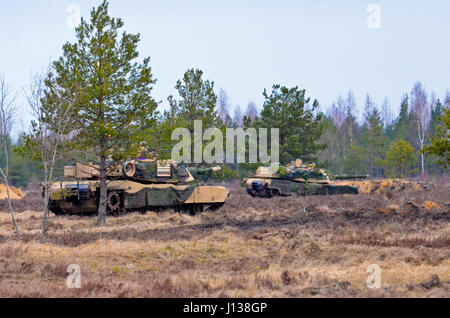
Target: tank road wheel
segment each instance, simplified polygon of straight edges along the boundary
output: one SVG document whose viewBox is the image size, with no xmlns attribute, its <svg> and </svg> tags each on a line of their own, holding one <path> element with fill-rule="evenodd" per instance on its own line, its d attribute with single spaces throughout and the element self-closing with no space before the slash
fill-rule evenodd
<svg viewBox="0 0 450 318">
<path fill-rule="evenodd" d="M 122 197 L 121 193 L 116 191 L 111 191 L 113 192 L 108 193 L 107 200 L 107 214 L 110 215 L 116 215 L 120 213 L 122 209 L 123 206 L 122 201 Z"/>
<path fill-rule="evenodd" d="M 193 216 L 198 213 L 202 213 L 204 210 L 204 205 L 202 204 L 191 204 L 188 209 L 189 214 L 192 216 Z"/>
<path fill-rule="evenodd" d="M 280 190 L 275 188 L 270 190 L 271 196 L 280 196 Z"/>
<path fill-rule="evenodd" d="M 53 213 L 57 216 L 63 215 L 65 214 L 64 210 L 60 207 L 60 205 L 57 201 L 49 200 L 48 205 L 48 210 Z"/>
<path fill-rule="evenodd" d="M 266 199 L 267 198 L 271 198 L 272 196 L 272 189 L 271 189 L 266 185 L 264 189 Z"/>
<path fill-rule="evenodd" d="M 65 214 L 65 213 L 61 208 L 57 207 L 49 207 L 49 211 L 50 211 L 56 215 L 56 216 L 60 216 Z"/>
</svg>

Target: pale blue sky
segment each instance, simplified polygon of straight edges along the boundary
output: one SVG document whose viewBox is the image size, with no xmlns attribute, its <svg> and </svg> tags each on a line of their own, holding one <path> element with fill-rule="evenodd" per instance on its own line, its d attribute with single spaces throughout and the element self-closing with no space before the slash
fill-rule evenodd
<svg viewBox="0 0 450 318">
<path fill-rule="evenodd" d="M 110 0 L 110 14 L 123 18 L 127 32 L 141 32 L 140 56 L 150 56 L 154 75 L 158 81 L 154 89 L 155 99 L 163 101 L 161 108 L 165 108 L 167 95 L 175 94 L 175 83 L 189 67 L 203 69 L 206 78 L 214 80 L 217 90 L 222 87 L 226 90 L 233 107 L 238 103 L 244 109 L 249 101 L 254 101 L 260 109 L 263 102 L 262 91 L 276 83 L 289 86 L 297 85 L 306 89 L 308 95 L 319 100 L 324 109 L 340 94 L 346 94 L 350 88 L 355 94 L 361 114 L 365 94 L 369 93 L 379 106 L 387 96 L 395 113 L 398 109 L 401 96 L 410 91 L 414 82 L 420 79 L 429 93 L 433 90 L 440 99 L 450 87 L 450 1 L 376 1 L 314 1 L 200 0 L 180 1 L 168 0 L 162 1 Z M 69 15 L 66 10 L 71 2 L 80 6 L 82 16 L 87 17 L 92 7 L 99 4 L 100 0 L 67 1 L 55 0 L 0 0 L 0 72 L 5 72 L 8 82 L 20 95 L 23 86 L 27 84 L 30 73 L 41 69 L 52 59 L 59 57 L 63 43 L 75 40 L 74 30 L 65 26 Z M 369 15 L 365 10 L 372 2 L 381 8 L 381 29 L 369 29 L 366 22 Z M 30 120 L 23 110 L 20 121 L 26 126 Z"/>
</svg>

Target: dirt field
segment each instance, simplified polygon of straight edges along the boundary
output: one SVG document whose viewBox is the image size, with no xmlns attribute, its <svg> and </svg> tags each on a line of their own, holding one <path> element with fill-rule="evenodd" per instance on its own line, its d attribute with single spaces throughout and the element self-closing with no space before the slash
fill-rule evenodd
<svg viewBox="0 0 450 318">
<path fill-rule="evenodd" d="M 413 193 L 389 191 L 383 194 L 276 198 L 270 199 L 252 198 L 234 183 L 229 200 L 220 210 L 193 216 L 168 212 L 139 214 L 135 213 L 108 219 L 106 227 L 96 228 L 94 218 L 82 217 L 50 217 L 48 237 L 41 237 L 39 230 L 41 212 L 26 211 L 30 205 L 34 210 L 39 201 L 30 194 L 25 201 L 16 201 L 14 207 L 21 212 L 16 214 L 21 235 L 14 238 L 10 217 L 3 203 L 0 206 L 0 241 L 0 297 L 450 297 L 450 187 Z M 78 264 L 81 270 L 81 289 L 69 289 L 66 285 L 66 269 L 69 264 Z M 366 281 L 369 275 L 367 269 L 372 263 L 381 267 L 381 289 L 368 289 Z"/>
</svg>

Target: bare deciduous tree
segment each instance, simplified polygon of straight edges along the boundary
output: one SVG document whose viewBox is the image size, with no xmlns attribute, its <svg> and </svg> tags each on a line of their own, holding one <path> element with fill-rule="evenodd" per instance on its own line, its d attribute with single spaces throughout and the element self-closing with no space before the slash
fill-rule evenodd
<svg viewBox="0 0 450 318">
<path fill-rule="evenodd" d="M 242 113 L 240 105 L 237 105 L 235 108 L 234 112 L 233 121 L 236 126 L 241 127 L 242 125 Z"/>
<path fill-rule="evenodd" d="M 328 116 L 333 120 L 334 124 L 337 129 L 337 145 L 338 156 L 341 158 L 345 157 L 345 145 L 344 138 L 345 140 L 344 131 L 344 125 L 346 118 L 347 112 L 345 103 L 343 98 L 340 94 L 336 101 L 332 103 L 331 107 L 328 110 Z"/>
<path fill-rule="evenodd" d="M 245 116 L 253 121 L 255 120 L 255 119 L 258 115 L 258 111 L 256 106 L 254 102 L 250 102 L 247 106 L 246 113 L 245 111 Z"/>
<path fill-rule="evenodd" d="M 29 153 L 33 153 L 33 160 L 40 163 L 44 171 L 44 183 L 43 183 L 45 207 L 41 225 L 41 232 L 45 236 L 49 208 L 50 184 L 54 179 L 54 169 L 58 158 L 62 158 L 64 144 L 71 139 L 67 132 L 70 131 L 69 127 L 71 123 L 71 95 L 66 93 L 64 95 L 57 90 L 52 90 L 52 74 L 49 70 L 48 73 L 37 74 L 33 74 L 30 79 L 29 87 L 24 92 L 33 117 L 31 132 L 25 136 L 25 148 Z M 66 106 L 61 107 L 62 103 Z M 46 80 L 48 86 L 45 85 Z"/>
<path fill-rule="evenodd" d="M 446 109 L 449 109 L 450 107 L 450 91 L 447 91 L 446 96 L 444 100 L 444 105 Z"/>
<path fill-rule="evenodd" d="M 218 102 L 218 114 L 222 121 L 225 125 L 229 123 L 231 118 L 230 117 L 229 112 L 228 97 L 225 90 L 221 88 L 219 93 Z"/>
<path fill-rule="evenodd" d="M 425 90 L 423 86 L 420 82 L 416 82 L 412 90 L 411 95 L 411 112 L 415 121 L 416 125 L 417 133 L 417 140 L 421 151 L 423 149 L 427 132 L 429 122 L 430 118 L 430 106 L 427 100 L 427 96 Z M 422 152 L 420 155 L 421 159 L 421 173 L 424 174 L 425 170 L 425 156 Z"/>
<path fill-rule="evenodd" d="M 335 125 L 340 131 L 345 120 L 346 114 L 346 109 L 343 97 L 339 95 L 336 102 L 332 104 L 328 112 L 329 117 L 332 118 Z"/>
<path fill-rule="evenodd" d="M 384 123 L 384 127 L 387 127 L 392 124 L 393 120 L 393 116 L 388 98 L 386 97 L 384 100 L 381 108 L 383 121 Z"/>
<path fill-rule="evenodd" d="M 11 198 L 9 188 L 9 163 L 8 144 L 8 140 L 10 137 L 10 133 L 14 122 L 14 118 L 16 110 L 15 100 L 15 96 L 13 96 L 10 87 L 6 84 L 5 74 L 0 74 L 0 145 L 4 153 L 4 157 L 5 161 L 4 168 L 0 167 L 0 177 L 5 183 L 7 195 L 8 204 L 13 224 L 14 225 L 16 234 L 20 234 L 18 228 L 14 215 L 13 209 L 11 203 Z"/>
<path fill-rule="evenodd" d="M 347 142 L 350 146 L 353 142 L 355 138 L 355 132 L 358 130 L 354 128 L 356 127 L 357 128 L 356 117 L 357 116 L 356 103 L 354 95 L 351 89 L 348 93 L 346 101 L 346 117 L 344 125 L 346 133 L 347 139 L 346 137 Z"/>
</svg>

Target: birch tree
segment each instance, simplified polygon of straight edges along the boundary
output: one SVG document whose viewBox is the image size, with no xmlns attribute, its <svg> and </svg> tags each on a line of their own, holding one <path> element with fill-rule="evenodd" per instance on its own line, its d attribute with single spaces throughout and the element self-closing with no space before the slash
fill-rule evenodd
<svg viewBox="0 0 450 318">
<path fill-rule="evenodd" d="M 0 146 L 4 152 L 4 168 L 0 167 L 0 178 L 4 181 L 6 188 L 8 205 L 10 212 L 11 218 L 15 229 L 15 233 L 19 234 L 18 226 L 15 219 L 13 210 L 11 202 L 11 198 L 9 188 L 9 163 L 8 144 L 16 110 L 15 98 L 12 94 L 10 87 L 7 85 L 5 75 L 0 73 Z"/>
<path fill-rule="evenodd" d="M 33 118 L 30 132 L 24 135 L 25 142 L 23 148 L 20 150 L 22 154 L 27 156 L 40 165 L 44 172 L 44 179 L 43 186 L 45 207 L 41 222 L 41 234 L 46 235 L 47 221 L 49 209 L 50 183 L 54 180 L 55 165 L 58 159 L 63 159 L 63 154 L 66 154 L 68 144 L 73 142 L 74 137 L 70 138 L 69 134 L 72 128 L 73 102 L 73 95 L 66 92 L 59 91 L 54 85 L 54 78 L 50 71 L 47 75 L 43 74 L 33 74 L 30 79 L 29 86 L 24 91 L 25 96 Z"/>
<path fill-rule="evenodd" d="M 416 82 L 412 90 L 411 95 L 411 112 L 413 116 L 415 124 L 416 136 L 418 144 L 419 150 L 423 150 L 427 134 L 427 132 L 430 116 L 430 106 L 427 100 L 427 96 L 423 86 L 420 82 Z M 421 174 L 423 175 L 425 172 L 425 156 L 423 152 L 420 152 L 420 158 Z"/>
</svg>

